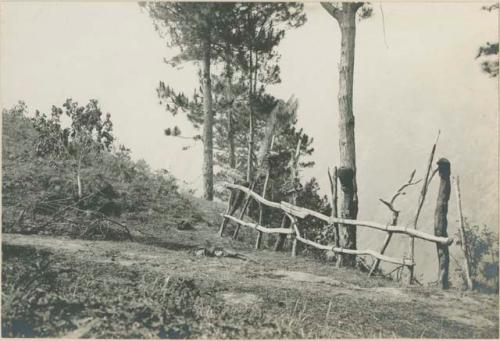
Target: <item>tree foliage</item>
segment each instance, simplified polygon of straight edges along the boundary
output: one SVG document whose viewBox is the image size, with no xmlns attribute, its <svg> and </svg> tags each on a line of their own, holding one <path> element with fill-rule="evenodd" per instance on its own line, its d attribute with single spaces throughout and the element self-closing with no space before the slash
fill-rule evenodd
<svg viewBox="0 0 500 341">
<path fill-rule="evenodd" d="M 481 60 L 481 63 L 480 63 L 482 71 L 489 75 L 491 77 L 497 77 L 499 72 L 499 63 L 498 59 L 499 43 L 497 42 L 486 42 L 485 45 L 479 47 L 478 51 L 475 58 Z M 494 11 L 498 11 L 499 7 L 499 3 L 496 3 L 491 5 L 482 7 L 483 10 L 490 12 Z"/>
<path fill-rule="evenodd" d="M 469 261 L 471 273 L 470 274 L 474 284 L 475 289 L 483 291 L 489 291 L 498 292 L 499 284 L 499 275 L 498 260 L 499 258 L 498 237 L 491 229 L 484 225 L 471 224 L 466 218 L 464 224 L 464 236 L 469 252 Z M 458 269 L 461 280 L 466 284 L 465 272 L 460 266 Z M 458 244 L 463 243 L 458 232 L 455 236 Z"/>
<path fill-rule="evenodd" d="M 132 161 L 130 150 L 123 146 L 116 146 L 113 139 L 106 135 L 98 139 L 96 129 L 103 133 L 111 127 L 110 116 L 99 121 L 96 103 L 81 107 L 67 100 L 67 111 L 70 116 L 77 113 L 82 116 L 68 122 L 60 120 L 62 109 L 53 106 L 53 115 L 36 114 L 30 115 L 25 104 L 21 103 L 8 110 L 3 110 L 3 154 L 2 171 L 3 231 L 22 233 L 60 234 L 95 239 L 126 238 L 125 224 L 156 225 L 161 221 L 176 225 L 178 217 L 188 221 L 199 221 L 200 217 L 187 200 L 179 194 L 176 180 L 166 170 L 152 171 L 144 161 Z M 75 184 L 75 156 L 81 155 L 82 150 L 71 151 L 78 146 L 76 141 L 93 141 L 81 164 L 80 173 L 86 184 L 84 196 L 80 197 Z M 95 126 L 91 134 L 72 133 L 73 129 L 80 131 L 82 126 Z M 127 223 L 112 222 L 119 218 L 127 219 Z"/>
</svg>

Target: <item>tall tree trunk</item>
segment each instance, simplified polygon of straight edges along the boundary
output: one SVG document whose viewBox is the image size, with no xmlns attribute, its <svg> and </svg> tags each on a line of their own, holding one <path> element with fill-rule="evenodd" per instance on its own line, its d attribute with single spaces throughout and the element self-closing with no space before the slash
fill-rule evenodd
<svg viewBox="0 0 500 341">
<path fill-rule="evenodd" d="M 440 178 L 440 183 L 435 213 L 435 219 L 434 230 L 436 236 L 448 237 L 447 228 L 448 224 L 447 220 L 448 204 L 450 197 L 451 186 L 450 181 L 450 163 L 446 158 L 442 158 L 437 162 L 438 166 L 438 170 Z M 444 290 L 449 288 L 449 250 L 448 245 L 437 244 L 438 261 L 439 265 L 438 270 L 438 281 Z"/>
<path fill-rule="evenodd" d="M 340 210 L 341 218 L 355 219 L 357 215 L 357 203 L 354 199 L 355 192 L 354 181 L 354 172 L 352 168 L 344 167 L 340 167 L 338 170 L 338 176 L 342 192 L 342 198 L 340 206 Z M 340 247 L 348 249 L 356 249 L 356 226 L 342 225 L 339 231 L 339 241 Z M 337 266 L 341 267 L 342 266 L 354 267 L 356 264 L 356 259 L 354 255 L 351 255 L 339 253 L 337 260 Z"/>
<path fill-rule="evenodd" d="M 234 139 L 234 135 L 233 120 L 232 111 L 231 108 L 228 112 L 228 133 L 229 153 L 229 164 L 230 168 L 234 169 L 236 166 L 235 144 Z"/>
<path fill-rule="evenodd" d="M 234 137 L 233 114 L 233 103 L 234 99 L 232 82 L 233 72 L 231 65 L 231 61 L 230 50 L 226 54 L 226 99 L 228 104 L 227 111 L 227 120 L 228 138 L 228 142 L 229 152 L 228 159 L 230 168 L 234 169 L 236 167 L 235 144 Z"/>
<path fill-rule="evenodd" d="M 212 98 L 212 92 L 210 71 L 211 57 L 211 44 L 209 39 L 206 39 L 203 43 L 203 74 L 202 78 L 203 85 L 204 107 L 203 141 L 204 150 L 203 159 L 203 187 L 204 191 L 203 195 L 206 200 L 213 201 L 213 121 Z"/>
<path fill-rule="evenodd" d="M 254 123 L 253 100 L 253 70 L 252 72 L 253 64 L 252 52 L 251 50 L 249 56 L 250 60 L 249 79 L 248 99 L 249 113 L 249 122 L 248 143 L 247 166 L 247 181 L 251 183 L 252 182 L 253 172 L 252 164 L 254 144 Z"/>
<path fill-rule="evenodd" d="M 252 182 L 253 174 L 253 164 L 252 164 L 254 149 L 254 114 L 252 108 L 250 108 L 249 121 L 248 144 L 247 165 L 247 180 L 248 182 Z"/>
<path fill-rule="evenodd" d="M 336 18 L 340 27 L 341 35 L 341 51 L 339 67 L 339 91 L 338 95 L 339 111 L 339 134 L 340 162 L 339 177 L 343 195 L 340 216 L 343 218 L 356 219 L 358 211 L 358 203 L 356 179 L 355 127 L 355 122 L 352 105 L 353 101 L 353 84 L 356 26 L 356 12 L 359 7 L 359 4 L 349 3 L 342 3 L 342 9 Z M 356 249 L 356 226 L 341 226 L 340 237 L 340 247 L 351 249 Z M 339 254 L 339 265 L 354 267 L 356 264 L 356 255 Z"/>
</svg>

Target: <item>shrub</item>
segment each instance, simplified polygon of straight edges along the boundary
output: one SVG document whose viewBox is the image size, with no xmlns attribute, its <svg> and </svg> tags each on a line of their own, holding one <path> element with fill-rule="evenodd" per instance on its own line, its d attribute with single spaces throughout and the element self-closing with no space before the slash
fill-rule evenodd
<svg viewBox="0 0 500 341">
<path fill-rule="evenodd" d="M 499 286 L 499 278 L 498 257 L 499 253 L 498 244 L 498 237 L 491 229 L 484 225 L 471 224 L 467 219 L 464 219 L 464 226 L 465 238 L 469 252 L 469 261 L 471 269 L 471 277 L 474 284 L 474 288 L 481 291 L 498 292 Z M 457 268 L 458 276 L 466 283 L 465 273 L 462 268 Z M 457 243 L 462 243 L 460 236 L 457 232 L 456 237 Z"/>
</svg>

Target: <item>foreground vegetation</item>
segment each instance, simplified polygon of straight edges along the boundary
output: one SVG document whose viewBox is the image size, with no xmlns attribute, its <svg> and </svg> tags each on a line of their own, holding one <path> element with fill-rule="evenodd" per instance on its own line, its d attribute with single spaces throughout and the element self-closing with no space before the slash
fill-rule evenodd
<svg viewBox="0 0 500 341">
<path fill-rule="evenodd" d="M 201 227 L 196 231 L 165 231 L 154 244 L 138 238 L 138 242 L 128 242 L 61 240 L 53 237 L 6 235 L 4 239 L 3 290 L 4 294 L 2 335 L 7 336 L 77 336 L 101 338 L 304 338 L 402 337 L 451 338 L 498 338 L 497 296 L 454 291 L 444 292 L 435 288 L 396 288 L 394 282 L 378 278 L 367 280 L 366 274 L 333 268 L 329 265 L 301 257 L 292 262 L 288 256 L 267 251 L 253 252 L 241 243 L 222 240 L 217 245 L 236 248 L 252 261 L 227 258 L 198 257 L 191 252 L 191 247 L 206 238 L 213 244 L 216 240 L 210 237 L 215 231 Z M 183 244 L 167 242 L 172 234 L 189 241 Z"/>
</svg>

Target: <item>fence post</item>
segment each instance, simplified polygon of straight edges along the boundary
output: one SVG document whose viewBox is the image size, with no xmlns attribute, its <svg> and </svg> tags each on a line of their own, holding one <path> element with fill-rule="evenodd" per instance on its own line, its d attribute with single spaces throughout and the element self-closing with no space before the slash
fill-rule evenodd
<svg viewBox="0 0 500 341">
<path fill-rule="evenodd" d="M 461 240 L 461 247 L 464 254 L 464 269 L 466 277 L 467 285 L 469 290 L 473 290 L 474 286 L 473 281 L 470 274 L 471 270 L 469 259 L 470 261 L 470 256 L 468 248 L 468 243 L 466 239 L 464 223 L 462 211 L 461 200 L 460 186 L 459 181 L 459 176 L 457 176 L 455 182 L 457 203 L 457 207 L 459 218 L 459 228 Z"/>
<path fill-rule="evenodd" d="M 245 193 L 239 190 L 235 189 L 231 189 L 230 196 L 228 200 L 228 206 L 226 211 L 226 215 L 230 215 L 232 216 L 241 205 L 245 197 Z M 225 228 L 228 222 L 228 219 L 224 217 L 219 230 L 219 236 L 223 237 L 222 236 Z M 245 186 L 243 187 L 248 187 L 249 183 L 245 181 L 235 181 L 235 184 Z M 244 208 L 243 211 L 244 214 L 246 208 Z"/>
<path fill-rule="evenodd" d="M 267 188 L 269 180 L 270 173 L 270 169 L 271 168 L 267 167 L 265 180 L 264 183 L 262 193 L 262 197 L 265 198 L 267 190 Z M 259 225 L 263 226 L 264 215 L 264 211 L 266 207 L 264 206 L 259 202 Z M 255 245 L 255 249 L 259 249 L 260 247 L 262 237 L 262 233 L 263 232 L 259 231 L 258 232 Z M 272 143 L 274 142 L 274 138 L 273 137 Z"/>
<path fill-rule="evenodd" d="M 274 247 L 274 251 L 281 251 L 283 248 L 285 241 L 286 235 L 282 234 L 279 234 L 276 239 Z M 283 215 L 280 228 L 284 228 L 286 227 L 288 218 L 287 218 L 286 214 L 284 215 Z"/>
<path fill-rule="evenodd" d="M 259 220 L 258 224 L 262 226 L 263 226 L 263 210 L 265 207 L 259 201 Z M 260 247 L 262 237 L 262 233 L 261 231 L 257 231 L 257 236 L 255 244 L 255 249 L 259 249 Z"/>
<path fill-rule="evenodd" d="M 297 255 L 297 240 L 296 235 L 294 232 L 292 235 L 291 233 L 292 243 L 292 248 L 291 255 L 292 257 L 296 257 Z"/>
<path fill-rule="evenodd" d="M 337 206 L 338 200 L 338 172 L 337 167 L 334 167 L 331 175 L 328 169 L 328 176 L 330 181 L 331 191 L 331 204 L 332 208 L 331 217 L 338 218 L 338 204 Z M 339 247 L 339 227 L 337 223 L 333 223 L 334 230 L 335 246 Z"/>
<path fill-rule="evenodd" d="M 435 213 L 434 231 L 436 236 L 448 237 L 447 229 L 448 221 L 447 223 L 448 204 L 450 197 L 451 186 L 450 179 L 450 162 L 444 158 L 440 158 L 437 163 L 440 182 Z M 436 243 L 439 264 L 438 271 L 438 283 L 441 284 L 442 289 L 449 289 L 449 249 L 447 245 Z"/>
</svg>

